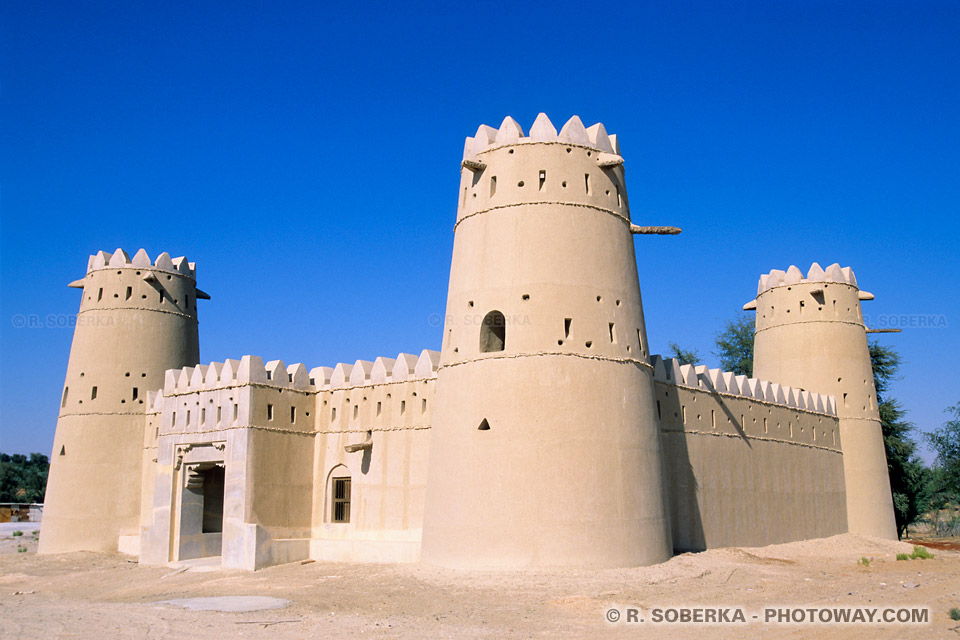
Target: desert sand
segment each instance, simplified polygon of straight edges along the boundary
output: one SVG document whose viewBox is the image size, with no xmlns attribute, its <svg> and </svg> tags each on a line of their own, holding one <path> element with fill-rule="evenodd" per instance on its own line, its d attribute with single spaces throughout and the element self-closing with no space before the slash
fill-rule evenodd
<svg viewBox="0 0 960 640">
<path fill-rule="evenodd" d="M 401 565 L 296 563 L 250 573 L 218 570 L 204 562 L 192 567 L 140 567 L 131 556 L 85 552 L 38 556 L 32 531 L 15 540 L 4 530 L 0 542 L 0 638 L 359 638 L 608 638 L 631 637 L 684 638 L 960 638 L 960 622 L 949 619 L 949 609 L 960 606 L 960 552 L 935 549 L 935 559 L 897 561 L 895 555 L 913 550 L 911 545 L 849 534 L 822 539 L 756 548 L 728 548 L 680 555 L 658 566 L 612 570 L 505 572 L 454 571 L 420 564 Z M 929 607 L 928 624 L 791 624 L 762 621 L 765 607 Z M 748 618 L 745 624 L 626 623 L 626 608 L 635 607 L 649 618 L 654 608 L 691 607 L 741 608 Z M 196 611 L 165 601 L 208 596 L 258 596 L 287 600 L 281 608 L 247 611 Z M 621 612 L 621 621 L 612 625 L 604 619 L 612 607 Z"/>
</svg>

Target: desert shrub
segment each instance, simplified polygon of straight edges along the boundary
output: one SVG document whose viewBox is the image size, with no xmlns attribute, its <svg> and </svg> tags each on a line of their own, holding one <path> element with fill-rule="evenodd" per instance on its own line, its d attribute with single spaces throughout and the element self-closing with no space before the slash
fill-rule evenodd
<svg viewBox="0 0 960 640">
<path fill-rule="evenodd" d="M 909 555 L 913 559 L 933 559 L 935 556 L 931 553 L 923 546 L 915 545 L 913 553 Z"/>
</svg>

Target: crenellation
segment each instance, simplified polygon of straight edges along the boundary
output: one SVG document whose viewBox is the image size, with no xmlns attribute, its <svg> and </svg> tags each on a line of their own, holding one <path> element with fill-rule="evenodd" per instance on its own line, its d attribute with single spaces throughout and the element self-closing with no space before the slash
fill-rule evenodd
<svg viewBox="0 0 960 640">
<path fill-rule="evenodd" d="M 335 365 L 330 383 L 331 388 L 341 388 L 351 386 L 349 382 L 352 374 L 352 370 L 354 365 L 341 362 Z"/>
<path fill-rule="evenodd" d="M 195 263 L 189 261 L 184 257 L 171 258 L 168 252 L 164 252 L 158 255 L 155 262 L 151 263 L 149 256 L 143 248 L 139 249 L 131 259 L 128 252 L 118 247 L 112 254 L 102 250 L 90 256 L 86 270 L 87 274 L 104 269 L 132 268 L 156 270 L 184 276 L 196 280 L 196 274 Z"/>
<path fill-rule="evenodd" d="M 798 267 L 792 265 L 785 271 L 774 269 L 768 273 L 760 276 L 757 292 L 758 296 L 766 290 L 782 286 L 790 286 L 806 282 L 819 282 L 848 284 L 857 288 L 857 280 L 851 267 L 840 267 L 838 263 L 831 264 L 825 271 L 819 264 L 815 262 L 809 268 L 806 277 Z"/>
<path fill-rule="evenodd" d="M 546 114 L 540 112 L 531 128 L 528 136 L 524 136 L 523 130 L 517 122 L 509 116 L 505 118 L 497 130 L 482 124 L 478 129 L 476 135 L 465 139 L 463 160 L 473 159 L 478 155 L 487 151 L 504 146 L 527 143 L 554 143 L 574 145 L 578 147 L 591 148 L 620 158 L 619 146 L 615 135 L 608 135 L 603 123 L 597 123 L 586 129 L 578 116 L 573 116 L 564 124 L 559 133 Z"/>
<path fill-rule="evenodd" d="M 373 384 L 391 382 L 393 370 L 396 364 L 396 359 L 381 357 L 377 357 L 371 372 L 370 379 Z"/>
<path fill-rule="evenodd" d="M 423 349 L 414 369 L 414 376 L 417 378 L 426 378 L 435 377 L 439 366 L 440 358 L 440 352 L 432 350 Z"/>
<path fill-rule="evenodd" d="M 333 372 L 333 368 L 329 367 L 317 367 L 310 370 L 309 375 L 312 384 L 317 389 L 325 389 L 329 388 Z"/>
<path fill-rule="evenodd" d="M 558 135 L 558 141 L 585 146 L 593 146 L 593 142 L 590 138 L 582 122 L 579 117 L 575 115 L 566 122 L 561 129 Z"/>
<path fill-rule="evenodd" d="M 415 377 L 415 369 L 418 362 L 417 356 L 406 353 L 398 353 L 392 375 L 394 381 L 400 381 L 409 379 Z"/>
<path fill-rule="evenodd" d="M 711 369 L 704 365 L 680 365 L 676 358 L 665 358 L 659 355 L 651 355 L 650 361 L 653 368 L 655 381 L 668 384 L 699 389 L 712 394 L 743 397 L 769 404 L 792 408 L 807 412 L 835 416 L 835 400 L 832 396 L 801 390 L 797 390 L 774 383 L 724 371 L 717 368 Z M 667 371 L 674 371 L 673 378 L 675 383 L 667 376 Z"/>
<path fill-rule="evenodd" d="M 349 378 L 349 386 L 362 386 L 370 383 L 370 378 L 374 363 L 370 361 L 358 359 L 354 364 L 351 370 Z"/>
</svg>

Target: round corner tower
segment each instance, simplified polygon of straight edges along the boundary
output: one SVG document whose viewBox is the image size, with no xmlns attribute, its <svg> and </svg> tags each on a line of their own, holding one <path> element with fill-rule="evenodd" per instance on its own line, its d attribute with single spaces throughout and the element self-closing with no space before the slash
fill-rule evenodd
<svg viewBox="0 0 960 640">
<path fill-rule="evenodd" d="M 527 137 L 509 116 L 498 130 L 483 125 L 465 146 L 436 400 L 433 416 L 421 559 L 439 566 L 462 567 L 638 566 L 667 560 L 672 554 L 670 527 L 661 477 L 663 460 L 622 161 L 615 136 L 608 136 L 601 123 L 586 129 L 576 115 L 558 133 L 544 114 L 540 114 Z"/>
<path fill-rule="evenodd" d="M 163 387 L 164 370 L 198 364 L 199 358 L 197 299 L 209 297 L 196 288 L 194 264 L 163 253 L 152 263 L 143 248 L 132 258 L 119 249 L 112 255 L 102 252 L 90 257 L 85 277 L 69 285 L 83 290 L 69 359 L 54 442 L 39 547 L 41 554 L 82 550 L 117 551 L 119 536 L 139 534 L 140 489 L 147 391 Z"/>
<path fill-rule="evenodd" d="M 756 302 L 756 327 L 754 357 L 754 374 L 757 378 L 835 396 L 843 455 L 848 527 L 850 532 L 891 539 L 897 538 L 887 464 L 868 345 L 860 301 L 872 299 L 872 294 L 860 291 L 852 269 L 833 264 L 825 271 L 815 262 L 805 278 L 797 267 L 792 266 L 786 271 L 775 270 L 761 277 Z"/>
</svg>

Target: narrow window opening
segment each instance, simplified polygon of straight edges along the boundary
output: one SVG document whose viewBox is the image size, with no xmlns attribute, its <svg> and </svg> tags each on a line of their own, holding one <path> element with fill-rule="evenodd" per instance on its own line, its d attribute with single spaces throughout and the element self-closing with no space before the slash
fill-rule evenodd
<svg viewBox="0 0 960 640">
<path fill-rule="evenodd" d="M 266 370 L 266 379 L 269 381 L 273 380 L 272 379 L 272 372 L 268 370 L 267 372 Z"/>
<path fill-rule="evenodd" d="M 686 423 L 686 412 L 685 405 L 681 405 L 681 415 L 682 421 L 685 425 Z"/>
<path fill-rule="evenodd" d="M 642 354 L 643 351 L 643 339 L 642 330 L 638 328 L 637 330 L 638 342 L 639 349 Z"/>
<path fill-rule="evenodd" d="M 711 410 L 711 425 L 712 429 L 716 429 L 716 412 L 715 410 Z"/>
<path fill-rule="evenodd" d="M 190 305 L 189 306 L 190 301 L 189 299 L 189 295 L 186 295 L 185 298 L 185 309 L 188 310 Z"/>
<path fill-rule="evenodd" d="M 768 433 L 768 420 L 765 416 L 763 420 L 764 432 L 765 434 Z"/>
<path fill-rule="evenodd" d="M 293 425 L 296 421 L 296 407 L 292 406 L 290 408 L 290 421 Z"/>
<path fill-rule="evenodd" d="M 847 393 L 843 393 L 843 403 L 844 407 L 847 407 L 848 405 L 848 395 Z"/>
<path fill-rule="evenodd" d="M 424 413 L 426 412 L 427 405 L 427 401 L 426 399 L 422 399 L 421 412 Z"/>
<path fill-rule="evenodd" d="M 354 421 L 356 418 L 357 420 L 358 414 L 359 405 L 354 405 L 353 410 L 353 417 Z"/>
<path fill-rule="evenodd" d="M 331 409 L 331 421 L 335 421 L 336 419 L 336 409 L 335 407 Z"/>
<path fill-rule="evenodd" d="M 173 411 L 172 414 L 171 427 L 175 427 L 177 423 L 177 416 L 176 411 Z"/>
<path fill-rule="evenodd" d="M 125 296 L 125 300 L 129 300 L 132 296 L 132 287 L 128 286 L 126 289 Z"/>
<path fill-rule="evenodd" d="M 138 387 L 133 387 L 132 390 L 132 400 L 137 400 L 139 396 Z"/>
<path fill-rule="evenodd" d="M 662 419 L 661 410 L 661 405 L 659 400 L 656 401 L 658 419 Z"/>
<path fill-rule="evenodd" d="M 65 387 L 63 393 L 62 397 L 61 406 L 62 408 L 66 406 L 68 395 L 69 387 Z"/>
<path fill-rule="evenodd" d="M 539 190 L 541 191 L 543 190 L 546 178 L 546 171 L 544 170 L 540 170 L 539 175 Z"/>
<path fill-rule="evenodd" d="M 349 523 L 350 517 L 351 478 L 347 477 L 332 478 L 333 499 L 332 510 L 332 522 L 339 523 Z"/>
<path fill-rule="evenodd" d="M 461 207 L 465 206 L 465 205 L 467 198 L 467 187 L 464 187 L 462 200 Z"/>
<path fill-rule="evenodd" d="M 405 404 L 406 406 L 405 400 L 401 400 L 400 407 L 400 411 L 401 415 L 405 413 Z"/>
<path fill-rule="evenodd" d="M 617 197 L 618 207 L 622 207 L 622 199 L 621 192 L 618 184 L 616 187 L 616 193 Z"/>
<path fill-rule="evenodd" d="M 571 318 L 564 318 L 564 338 L 569 338 L 572 320 Z"/>
<path fill-rule="evenodd" d="M 206 407 L 202 408 L 201 409 L 200 424 L 202 425 L 206 423 Z"/>
<path fill-rule="evenodd" d="M 98 390 L 97 386 L 93 386 L 91 390 L 91 400 L 93 400 L 97 398 L 97 394 Z"/>
<path fill-rule="evenodd" d="M 382 407 L 382 402 L 378 401 L 376 411 L 376 415 L 379 416 L 381 415 Z"/>
<path fill-rule="evenodd" d="M 484 418 L 481 422 L 478 427 L 478 430 L 484 431 L 486 430 L 490 430 L 490 426 L 486 418 Z"/>
<path fill-rule="evenodd" d="M 267 404 L 267 419 L 268 421 L 272 421 L 274 417 L 273 405 L 271 404 Z"/>
<path fill-rule="evenodd" d="M 236 402 L 233 406 L 233 420 L 236 421 L 238 420 L 238 405 Z"/>
<path fill-rule="evenodd" d="M 585 174 L 584 178 L 585 182 L 585 191 L 588 196 L 590 193 L 590 176 L 589 174 Z"/>
<path fill-rule="evenodd" d="M 159 302 L 162 304 L 164 301 L 164 291 L 162 290 L 160 291 L 159 292 Z"/>
<path fill-rule="evenodd" d="M 609 323 L 608 327 L 609 329 L 609 335 L 610 341 L 613 345 L 617 343 L 615 331 L 615 323 Z"/>
<path fill-rule="evenodd" d="M 216 420 L 218 425 L 221 423 L 222 417 L 222 407 L 218 406 L 217 409 L 217 416 Z"/>
<path fill-rule="evenodd" d="M 98 302 L 102 300 L 103 290 L 103 288 L 99 288 L 97 299 Z"/>
<path fill-rule="evenodd" d="M 483 318 L 480 335 L 480 352 L 492 352 L 503 351 L 505 347 L 505 319 L 503 314 L 498 311 L 491 311 Z"/>
<path fill-rule="evenodd" d="M 496 176 L 491 176 L 490 183 L 490 197 L 494 196 L 496 192 L 497 180 Z"/>
<path fill-rule="evenodd" d="M 190 427 L 191 421 L 191 411 L 187 409 L 186 416 L 186 426 Z"/>
</svg>

